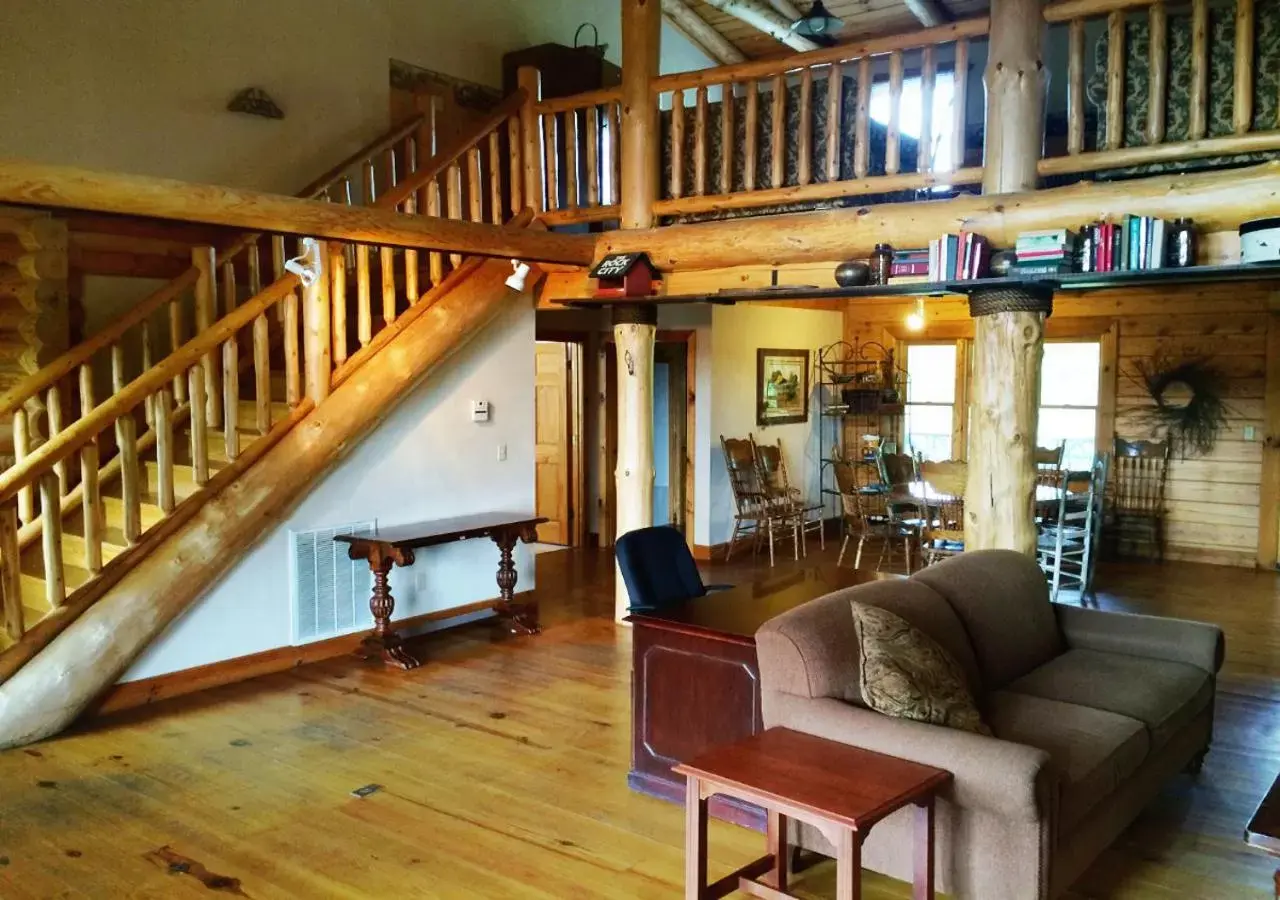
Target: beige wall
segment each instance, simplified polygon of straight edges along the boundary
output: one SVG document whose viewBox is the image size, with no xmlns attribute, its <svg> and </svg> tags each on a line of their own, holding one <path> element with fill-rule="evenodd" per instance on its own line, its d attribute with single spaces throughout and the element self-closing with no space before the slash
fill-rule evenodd
<svg viewBox="0 0 1280 900">
<path fill-rule="evenodd" d="M 810 502 L 817 502 L 821 495 L 819 481 L 822 452 L 819 443 L 818 410 L 814 397 L 816 350 L 842 337 L 843 312 L 794 309 L 744 303 L 734 306 L 715 306 L 712 313 L 711 384 L 713 390 L 708 455 L 710 462 L 708 543 L 714 545 L 727 541 L 732 533 L 734 505 L 719 441 L 720 436 L 744 438 L 752 432 L 759 443 L 781 441 L 792 482 L 803 489 Z M 808 422 L 762 428 L 756 423 L 755 392 L 757 350 L 761 348 L 806 349 L 810 351 L 810 414 Z"/>
<path fill-rule="evenodd" d="M 107 170 L 162 176 L 291 193 L 389 125 L 389 59 L 394 58 L 470 80 L 500 86 L 502 53 L 550 40 L 572 45 L 574 29 L 583 21 L 595 22 L 615 61 L 620 52 L 618 0 L 41 0 L 6 3 L 0 27 L 0 155 Z M 252 85 L 264 87 L 286 112 L 285 120 L 276 121 L 227 112 L 224 106 L 237 90 Z M 664 32 L 664 70 L 675 71 L 706 65 L 705 58 L 667 28 Z"/>
</svg>

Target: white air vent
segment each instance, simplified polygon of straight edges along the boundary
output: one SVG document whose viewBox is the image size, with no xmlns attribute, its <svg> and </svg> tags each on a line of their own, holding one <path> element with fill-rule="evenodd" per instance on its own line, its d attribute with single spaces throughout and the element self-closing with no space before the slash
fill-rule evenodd
<svg viewBox="0 0 1280 900">
<path fill-rule="evenodd" d="M 368 626 L 370 620 L 368 605 L 374 578 L 366 561 L 348 559 L 347 545 L 334 542 L 333 537 L 340 534 L 372 535 L 376 533 L 376 522 L 364 522 L 308 532 L 291 532 L 292 641 L 295 645 L 351 632 Z"/>
</svg>

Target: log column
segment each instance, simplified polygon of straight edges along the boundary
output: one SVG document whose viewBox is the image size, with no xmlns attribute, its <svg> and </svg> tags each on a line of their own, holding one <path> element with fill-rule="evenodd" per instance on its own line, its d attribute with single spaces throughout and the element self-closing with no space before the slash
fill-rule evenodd
<svg viewBox="0 0 1280 900">
<path fill-rule="evenodd" d="M 614 307 L 614 330 L 617 355 L 617 400 L 616 537 L 652 524 L 653 456 L 653 377 L 656 306 L 636 304 Z M 661 0 L 622 0 L 621 200 L 620 223 L 622 229 L 650 228 L 654 223 L 653 207 L 659 192 L 659 138 L 657 101 L 651 90 L 651 82 L 658 74 L 661 25 Z M 626 616 L 629 599 L 620 575 L 616 578 L 615 617 L 619 620 Z"/>
<path fill-rule="evenodd" d="M 661 0 L 623 0 L 622 9 L 621 199 L 620 224 L 623 229 L 648 228 L 654 224 L 653 205 L 659 196 L 659 134 L 657 101 L 650 88 L 651 80 L 657 76 L 660 50 Z"/>
<path fill-rule="evenodd" d="M 975 317 L 973 379 L 970 406 L 965 536 L 966 549 L 1007 548 L 1034 555 L 1036 537 L 1033 513 L 1035 445 L 1045 318 L 1051 310 L 1052 291 L 1018 291 L 982 292 L 971 297 L 970 312 Z M 991 7 L 990 50 L 984 81 L 987 95 L 983 193 L 1003 193 L 1036 189 L 1036 167 L 1042 153 L 1046 76 L 1042 56 L 1045 27 L 1039 0 L 994 0 Z"/>
<path fill-rule="evenodd" d="M 652 303 L 614 306 L 614 334 L 617 353 L 617 424 L 618 432 L 616 472 L 617 522 L 616 535 L 652 525 L 654 472 L 653 399 L 653 372 L 657 309 Z M 626 616 L 629 600 L 625 585 L 620 576 L 616 578 L 615 617 L 619 620 Z"/>
</svg>

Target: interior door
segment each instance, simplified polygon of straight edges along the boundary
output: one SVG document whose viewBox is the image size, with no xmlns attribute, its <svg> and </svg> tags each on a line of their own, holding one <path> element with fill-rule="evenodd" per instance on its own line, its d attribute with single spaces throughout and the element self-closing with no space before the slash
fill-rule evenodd
<svg viewBox="0 0 1280 900">
<path fill-rule="evenodd" d="M 568 408 L 568 345 L 564 343 L 539 341 L 536 346 L 535 395 L 536 512 L 549 520 L 538 527 L 538 538 L 542 543 L 569 544 L 571 540 L 569 493 L 571 478 Z"/>
</svg>

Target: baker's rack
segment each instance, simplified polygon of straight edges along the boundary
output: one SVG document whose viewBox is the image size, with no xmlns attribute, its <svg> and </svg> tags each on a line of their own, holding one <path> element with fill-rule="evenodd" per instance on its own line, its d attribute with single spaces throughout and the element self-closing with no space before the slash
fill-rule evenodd
<svg viewBox="0 0 1280 900">
<path fill-rule="evenodd" d="M 839 517 L 841 509 L 833 464 L 839 458 L 855 463 L 860 488 L 877 484 L 880 480 L 876 459 L 877 451 L 882 444 L 893 444 L 889 449 L 897 450 L 902 444 L 908 372 L 896 362 L 894 350 L 876 341 L 853 343 L 841 340 L 818 349 L 819 444 L 822 449 L 821 485 L 825 517 Z"/>
</svg>

